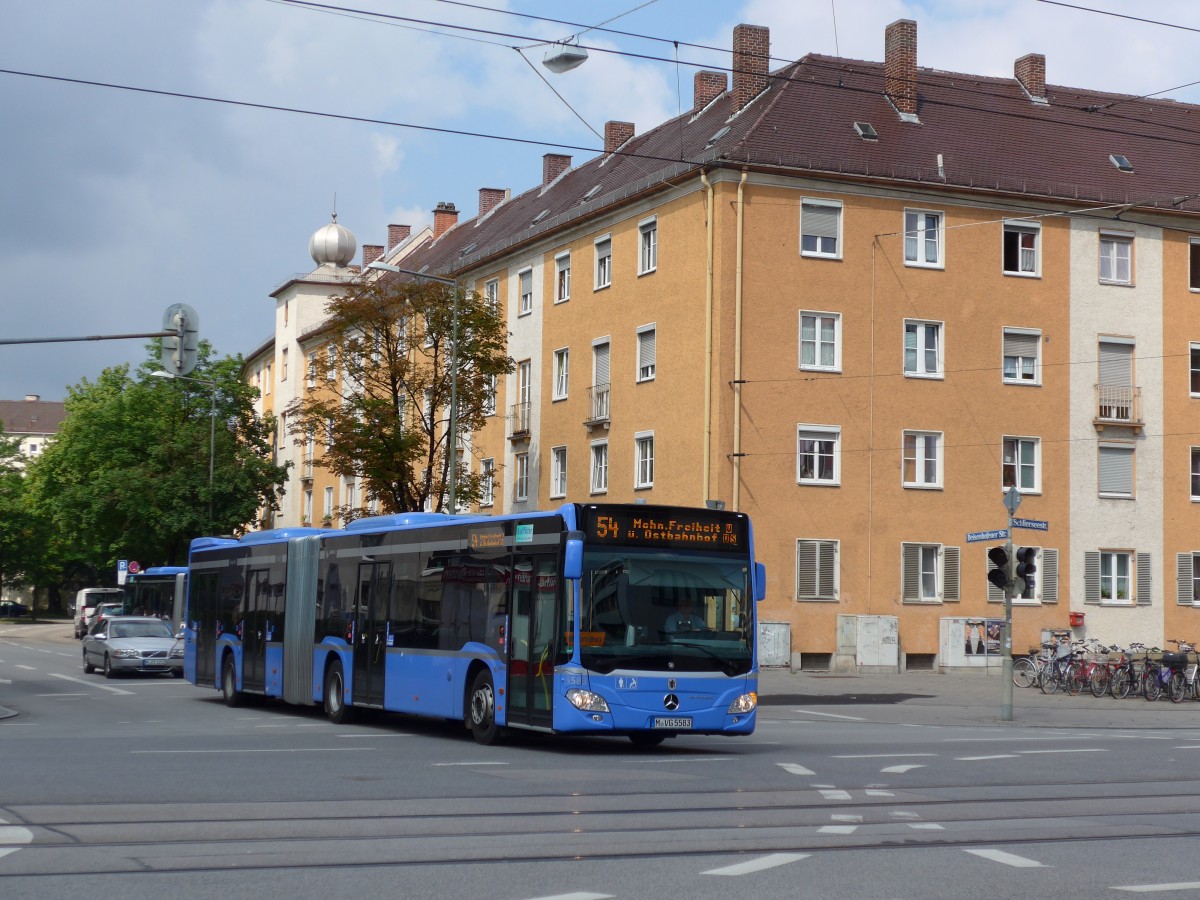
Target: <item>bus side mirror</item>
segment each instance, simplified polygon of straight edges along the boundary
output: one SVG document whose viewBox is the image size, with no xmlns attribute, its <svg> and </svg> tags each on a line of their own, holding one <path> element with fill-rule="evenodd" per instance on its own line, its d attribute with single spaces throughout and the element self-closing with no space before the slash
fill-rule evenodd
<svg viewBox="0 0 1200 900">
<path fill-rule="evenodd" d="M 765 566 L 761 563 L 755 563 L 754 568 L 754 598 L 756 602 L 762 601 L 765 597 L 765 587 L 766 575 Z"/>
<path fill-rule="evenodd" d="M 583 533 L 579 531 L 569 531 L 567 535 L 564 563 L 564 578 L 578 580 L 582 577 Z"/>
</svg>

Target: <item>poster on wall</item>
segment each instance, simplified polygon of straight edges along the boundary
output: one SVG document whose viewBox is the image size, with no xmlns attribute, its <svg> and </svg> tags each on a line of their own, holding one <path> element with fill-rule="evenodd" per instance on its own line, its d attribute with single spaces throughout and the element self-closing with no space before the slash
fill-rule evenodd
<svg viewBox="0 0 1200 900">
<path fill-rule="evenodd" d="M 964 635 L 964 651 L 966 655 L 975 657 L 995 655 L 999 655 L 1001 651 L 1001 639 L 1003 630 L 1004 620 L 1000 619 L 977 620 L 968 618 L 963 625 Z"/>
</svg>

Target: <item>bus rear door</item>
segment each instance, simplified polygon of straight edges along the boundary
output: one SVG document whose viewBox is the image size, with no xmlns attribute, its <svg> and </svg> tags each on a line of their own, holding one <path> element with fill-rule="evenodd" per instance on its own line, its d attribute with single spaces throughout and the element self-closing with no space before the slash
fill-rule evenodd
<svg viewBox="0 0 1200 900">
<path fill-rule="evenodd" d="M 359 565 L 353 620 L 355 624 L 353 665 L 352 701 L 355 705 L 382 706 L 384 701 L 385 666 L 387 649 L 388 603 L 391 591 L 391 562 L 363 563 Z"/>
</svg>

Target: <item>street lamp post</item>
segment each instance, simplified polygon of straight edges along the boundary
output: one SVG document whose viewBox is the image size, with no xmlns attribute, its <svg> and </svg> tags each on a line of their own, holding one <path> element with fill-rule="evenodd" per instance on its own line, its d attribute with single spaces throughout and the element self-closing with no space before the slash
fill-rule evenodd
<svg viewBox="0 0 1200 900">
<path fill-rule="evenodd" d="M 216 397 L 217 382 L 172 373 L 160 370 L 149 373 L 154 377 L 188 381 L 208 386 L 210 390 L 210 436 L 208 482 L 209 490 L 209 515 L 210 527 L 213 521 L 213 491 L 214 477 L 215 443 Z"/>
<path fill-rule="evenodd" d="M 459 292 L 456 280 L 426 274 L 377 261 L 368 264 L 367 268 L 396 274 L 404 274 L 452 287 L 453 292 L 452 301 L 451 392 L 449 430 L 449 453 L 450 465 L 448 491 L 449 508 L 452 514 L 457 511 L 456 501 L 457 457 L 457 369 Z"/>
</svg>

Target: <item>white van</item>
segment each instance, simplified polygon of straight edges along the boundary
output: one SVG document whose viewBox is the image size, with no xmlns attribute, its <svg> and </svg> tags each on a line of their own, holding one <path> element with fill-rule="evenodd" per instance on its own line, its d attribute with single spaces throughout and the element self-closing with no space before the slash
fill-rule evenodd
<svg viewBox="0 0 1200 900">
<path fill-rule="evenodd" d="M 94 620 L 95 611 L 99 604 L 106 602 L 123 602 L 124 592 L 119 588 L 87 588 L 77 591 L 74 610 L 74 634 L 77 639 L 83 639 Z"/>
</svg>

